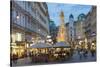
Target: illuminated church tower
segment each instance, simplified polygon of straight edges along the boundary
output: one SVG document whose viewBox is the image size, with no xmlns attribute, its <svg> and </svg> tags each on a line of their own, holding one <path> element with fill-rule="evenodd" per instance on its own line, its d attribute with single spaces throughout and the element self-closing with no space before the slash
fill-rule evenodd
<svg viewBox="0 0 100 67">
<path fill-rule="evenodd" d="M 61 22 L 59 28 L 57 36 L 57 42 L 67 42 L 67 34 L 65 25 L 64 20 L 64 15 L 63 11 L 61 11 L 60 18 Z"/>
</svg>

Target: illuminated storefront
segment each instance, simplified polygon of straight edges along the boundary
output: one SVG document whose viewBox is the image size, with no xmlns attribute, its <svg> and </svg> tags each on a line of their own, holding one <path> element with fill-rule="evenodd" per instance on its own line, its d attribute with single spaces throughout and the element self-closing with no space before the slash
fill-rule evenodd
<svg viewBox="0 0 100 67">
<path fill-rule="evenodd" d="M 21 37 L 23 37 L 22 33 L 16 32 L 17 33 L 13 33 L 11 36 L 12 41 L 11 44 L 11 54 L 13 55 L 14 54 L 18 56 L 18 58 L 20 58 L 24 56 L 25 52 L 25 45 L 24 47 L 25 43 L 22 39 L 24 39 Z"/>
</svg>

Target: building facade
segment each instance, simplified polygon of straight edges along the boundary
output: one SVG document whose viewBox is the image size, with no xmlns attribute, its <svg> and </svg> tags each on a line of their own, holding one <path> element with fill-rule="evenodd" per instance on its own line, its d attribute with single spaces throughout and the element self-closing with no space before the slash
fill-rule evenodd
<svg viewBox="0 0 100 67">
<path fill-rule="evenodd" d="M 49 25 L 50 35 L 53 41 L 53 43 L 56 43 L 57 32 L 57 28 L 54 22 L 55 21 L 50 20 Z"/>
<path fill-rule="evenodd" d="M 65 26 L 66 26 L 66 30 L 67 36 L 66 35 L 67 39 L 67 42 L 70 43 L 70 39 L 68 38 L 70 37 L 69 34 L 69 23 L 66 23 Z"/>
<path fill-rule="evenodd" d="M 89 13 L 87 14 L 85 24 L 84 23 L 85 30 L 85 34 L 87 39 L 89 43 L 95 42 L 96 44 L 96 6 L 92 6 L 92 7 Z"/>
<path fill-rule="evenodd" d="M 11 23 L 11 34 L 10 32 L 11 38 L 11 47 L 18 48 L 18 51 L 16 50 L 19 55 L 23 53 L 20 52 L 26 51 L 25 50 L 21 48 L 25 48 L 25 49 L 30 46 L 30 43 L 36 43 L 39 39 L 43 39 L 44 40 L 49 33 L 49 27 L 48 25 L 49 21 L 48 8 L 46 3 L 45 2 L 43 3 L 38 2 L 24 1 L 13 1 L 15 0 L 11 1 L 11 13 L 10 11 L 11 16 L 11 20 L 10 25 Z M 15 54 L 15 50 L 13 50 L 14 52 Z"/>
<path fill-rule="evenodd" d="M 83 25 L 85 22 L 85 14 L 81 14 L 78 16 L 78 20 L 74 23 L 75 33 L 75 39 L 77 43 L 78 45 L 79 43 L 79 41 L 84 42 L 85 36 L 84 29 L 84 25 Z"/>
<path fill-rule="evenodd" d="M 70 44 L 72 44 L 73 46 L 74 40 L 74 16 L 71 14 L 70 13 L 69 19 L 68 23 L 69 21 L 69 38 Z"/>
</svg>

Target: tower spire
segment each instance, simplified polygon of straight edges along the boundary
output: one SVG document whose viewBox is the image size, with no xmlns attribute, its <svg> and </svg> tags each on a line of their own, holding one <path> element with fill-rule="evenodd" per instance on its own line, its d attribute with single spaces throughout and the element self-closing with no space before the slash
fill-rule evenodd
<svg viewBox="0 0 100 67">
<path fill-rule="evenodd" d="M 66 29 L 64 21 L 64 15 L 63 11 L 61 11 L 60 16 L 61 23 L 59 27 L 57 38 L 58 43 L 59 42 L 63 42 L 61 41 L 66 42 L 67 40 L 66 36 L 67 32 L 66 34 Z"/>
<path fill-rule="evenodd" d="M 61 24 L 64 24 L 64 14 L 62 10 L 60 16 Z"/>
</svg>

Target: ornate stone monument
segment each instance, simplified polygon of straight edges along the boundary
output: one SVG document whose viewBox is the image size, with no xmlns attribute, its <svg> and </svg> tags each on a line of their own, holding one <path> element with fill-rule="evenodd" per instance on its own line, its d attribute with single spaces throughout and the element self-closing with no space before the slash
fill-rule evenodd
<svg viewBox="0 0 100 67">
<path fill-rule="evenodd" d="M 63 11 L 61 11 L 60 18 L 61 22 L 59 28 L 57 36 L 57 42 L 66 42 L 67 44 L 67 34 L 65 25 L 64 20 L 64 15 Z"/>
</svg>

